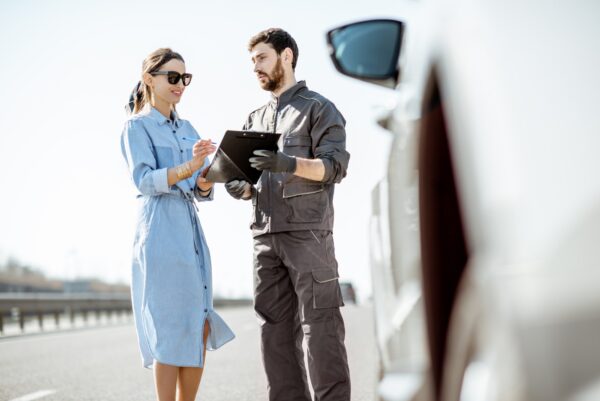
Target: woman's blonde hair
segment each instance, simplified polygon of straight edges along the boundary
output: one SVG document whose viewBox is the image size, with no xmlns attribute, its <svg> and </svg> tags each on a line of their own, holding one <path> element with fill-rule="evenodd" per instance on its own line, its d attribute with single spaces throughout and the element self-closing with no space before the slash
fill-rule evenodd
<svg viewBox="0 0 600 401">
<path fill-rule="evenodd" d="M 185 62 L 183 58 L 179 53 L 175 52 L 169 48 L 159 48 L 148 55 L 143 62 L 142 67 L 142 78 L 135 86 L 130 96 L 128 105 L 126 107 L 129 114 L 135 114 L 141 111 L 146 105 L 150 103 L 152 95 L 151 88 L 144 83 L 143 77 L 145 73 L 151 73 L 156 71 L 170 60 L 175 59 Z"/>
</svg>

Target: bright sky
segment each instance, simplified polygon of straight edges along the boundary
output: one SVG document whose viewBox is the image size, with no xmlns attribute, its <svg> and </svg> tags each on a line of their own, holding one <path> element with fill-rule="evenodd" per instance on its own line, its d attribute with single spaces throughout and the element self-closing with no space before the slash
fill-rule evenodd
<svg viewBox="0 0 600 401">
<path fill-rule="evenodd" d="M 391 106 L 395 98 L 394 92 L 344 77 L 335 71 L 326 50 L 325 34 L 328 29 L 359 19 L 398 16 L 398 4 L 395 0 L 343 1 L 189 1 L 83 2 L 71 0 L 37 1 L 27 0 L 0 3 L 0 171 L 0 262 L 11 256 L 45 271 L 49 276 L 64 278 L 97 277 L 110 282 L 129 282 L 131 250 L 134 230 L 135 192 L 120 152 L 119 140 L 125 116 L 124 105 L 139 76 L 143 58 L 158 47 L 169 47 L 182 54 L 194 78 L 177 109 L 182 117 L 190 121 L 201 135 L 219 141 L 226 129 L 239 129 L 250 112 L 265 103 L 270 95 L 258 87 L 246 47 L 247 40 L 260 30 L 276 25 L 293 34 L 301 50 L 295 77 L 333 101 L 347 119 L 347 146 L 351 156 L 348 177 L 337 187 L 335 195 L 336 218 L 334 235 L 341 279 L 353 281 L 362 298 L 371 292 L 368 265 L 368 222 L 370 211 L 370 190 L 383 175 L 391 137 L 373 123 L 381 108 Z M 251 204 L 230 199 L 221 184 L 216 190 L 215 201 L 200 204 L 200 217 L 213 258 L 213 278 L 216 295 L 249 297 L 252 293 L 252 242 L 249 227 Z"/>
</svg>

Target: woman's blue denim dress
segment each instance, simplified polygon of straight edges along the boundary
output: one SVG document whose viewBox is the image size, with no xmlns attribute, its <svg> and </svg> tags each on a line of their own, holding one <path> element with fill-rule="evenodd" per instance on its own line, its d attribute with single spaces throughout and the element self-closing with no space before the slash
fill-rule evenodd
<svg viewBox="0 0 600 401">
<path fill-rule="evenodd" d="M 206 197 L 201 196 L 195 184 L 199 170 L 190 178 L 169 187 L 167 181 L 167 169 L 192 159 L 192 148 L 199 135 L 188 121 L 177 118 L 168 119 L 155 109 L 149 107 L 144 111 L 133 116 L 126 122 L 121 139 L 121 147 L 133 181 L 139 192 L 137 199 L 139 208 L 133 249 L 132 272 L 132 301 L 137 334 L 144 367 L 151 367 L 154 361 L 175 366 L 203 367 L 203 332 L 205 321 L 211 326 L 207 347 L 208 351 L 216 349 L 234 338 L 233 332 L 213 309 L 212 279 L 210 255 L 197 213 L 195 201 L 213 200 L 213 191 Z"/>
</svg>

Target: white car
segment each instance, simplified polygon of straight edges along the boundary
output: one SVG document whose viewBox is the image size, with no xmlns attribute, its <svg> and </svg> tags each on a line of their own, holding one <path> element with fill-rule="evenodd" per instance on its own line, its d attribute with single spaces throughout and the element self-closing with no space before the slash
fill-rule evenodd
<svg viewBox="0 0 600 401">
<path fill-rule="evenodd" d="M 362 21 L 331 30 L 327 35 L 336 69 L 347 75 L 394 89 L 398 95 L 397 105 L 378 121 L 394 134 L 387 175 L 372 192 L 371 259 L 377 337 L 382 368 L 378 392 L 380 400 L 493 401 L 600 401 L 600 1 L 499 0 L 399 0 L 399 16 L 403 7 L 411 7 L 411 17 L 404 22 L 389 20 Z"/>
</svg>

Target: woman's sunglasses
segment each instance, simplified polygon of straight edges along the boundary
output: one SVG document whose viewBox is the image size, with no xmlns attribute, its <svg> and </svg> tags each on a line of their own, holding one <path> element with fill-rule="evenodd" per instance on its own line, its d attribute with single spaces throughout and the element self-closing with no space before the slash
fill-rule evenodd
<svg viewBox="0 0 600 401">
<path fill-rule="evenodd" d="M 152 76 L 159 75 L 166 75 L 167 79 L 170 84 L 174 85 L 178 83 L 181 78 L 184 86 L 188 86 L 191 82 L 192 74 L 188 73 L 181 74 L 175 71 L 157 71 L 150 73 Z"/>
</svg>

